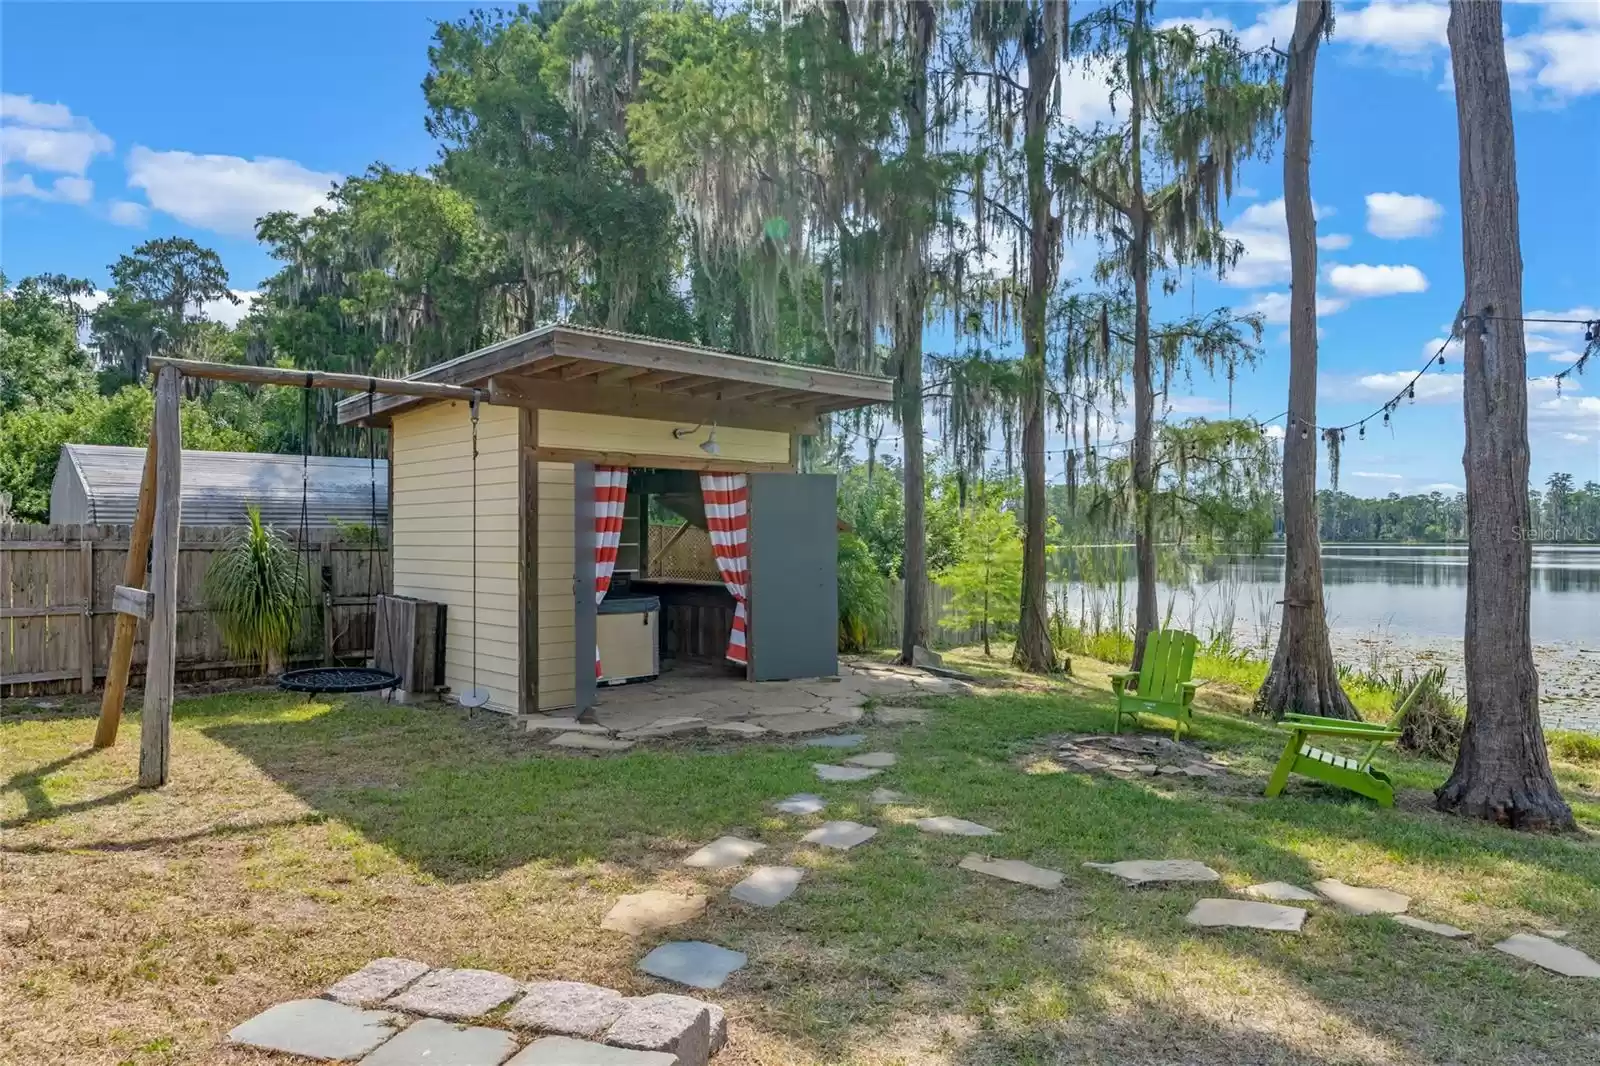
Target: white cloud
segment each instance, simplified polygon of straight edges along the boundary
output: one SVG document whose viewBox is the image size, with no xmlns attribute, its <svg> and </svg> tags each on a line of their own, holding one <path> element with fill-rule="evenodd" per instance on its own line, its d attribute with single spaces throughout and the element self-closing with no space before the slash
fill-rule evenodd
<svg viewBox="0 0 1600 1066">
<path fill-rule="evenodd" d="M 1421 55 L 1446 46 L 1446 31 L 1449 14 L 1449 6 L 1442 4 L 1376 0 L 1362 8 L 1339 12 L 1334 33 L 1336 41 L 1408 55 Z"/>
<path fill-rule="evenodd" d="M 134 227 L 142 227 L 147 224 L 149 216 L 149 209 L 144 205 L 134 201 L 118 200 L 111 203 L 109 207 L 109 217 L 112 222 L 118 225 Z"/>
<path fill-rule="evenodd" d="M 27 197 L 44 201 L 83 204 L 92 199 L 94 183 L 88 179 L 69 175 L 56 178 L 49 186 L 39 186 L 32 175 L 24 174 L 19 177 L 0 180 L 0 195 Z"/>
<path fill-rule="evenodd" d="M 1424 491 L 1430 492 L 1453 493 L 1458 493 L 1464 491 L 1463 486 L 1448 482 L 1435 482 L 1423 486 Z"/>
<path fill-rule="evenodd" d="M 40 103 L 25 95 L 3 94 L 0 101 L 0 166 L 22 166 L 53 173 L 84 176 L 91 161 L 97 156 L 111 151 L 114 143 L 85 119 L 74 115 L 65 105 Z"/>
<path fill-rule="evenodd" d="M 1109 65 L 1086 60 L 1080 61 L 1074 60 L 1062 64 L 1058 77 L 1061 106 L 1061 117 L 1070 125 L 1081 128 L 1089 128 L 1100 122 L 1108 122 L 1115 116 L 1111 103 L 1112 91 L 1108 83 Z"/>
<path fill-rule="evenodd" d="M 279 209 L 305 214 L 324 203 L 330 184 L 342 176 L 312 171 L 293 161 L 269 157 L 250 159 L 225 155 L 200 155 L 183 151 L 158 151 L 136 145 L 128 156 L 128 185 L 145 191 L 151 207 L 197 227 L 225 233 L 253 234 L 256 219 Z"/>
<path fill-rule="evenodd" d="M 29 95 L 0 93 L 0 120 L 14 121 L 18 124 L 40 128 L 63 129 L 73 127 L 75 120 L 70 109 L 60 103 L 48 104 L 36 101 Z"/>
<path fill-rule="evenodd" d="M 1268 440 L 1277 440 L 1281 441 L 1285 435 L 1285 431 L 1282 425 L 1272 424 L 1265 427 L 1263 434 Z"/>
<path fill-rule="evenodd" d="M 1244 251 L 1239 260 L 1224 279 L 1224 283 L 1237 287 L 1256 288 L 1285 283 L 1290 277 L 1289 246 L 1284 201 L 1281 197 L 1273 200 L 1249 205 L 1224 231 L 1226 237 L 1243 243 Z M 1313 204 L 1314 216 L 1319 220 L 1334 215 L 1333 209 Z"/>
<path fill-rule="evenodd" d="M 1539 31 L 1509 40 L 1507 44 L 1508 63 L 1517 55 L 1515 77 L 1518 84 L 1526 84 L 1528 72 L 1537 68 L 1530 81 L 1559 99 L 1600 92 L 1600 29 L 1586 29 L 1574 27 L 1559 27 Z M 1580 2 L 1571 7 L 1583 7 Z"/>
<path fill-rule="evenodd" d="M 1587 435 L 1570 432 L 1562 432 L 1558 434 L 1560 439 L 1573 443 L 1587 443 L 1590 439 Z"/>
<path fill-rule="evenodd" d="M 1295 19 L 1295 4 L 1292 2 L 1269 7 L 1249 26 L 1237 27 L 1226 17 L 1212 14 L 1208 9 L 1197 16 L 1166 19 L 1157 24 L 1160 29 L 1187 23 L 1198 35 L 1213 30 L 1223 30 L 1237 37 L 1242 47 L 1251 50 L 1263 48 L 1276 43 L 1279 48 L 1285 48 L 1291 36 Z"/>
<path fill-rule="evenodd" d="M 239 303 L 234 303 L 224 299 L 202 301 L 200 309 L 202 316 L 208 320 L 218 322 L 231 328 L 236 327 L 249 313 L 254 303 L 261 296 L 258 290 L 229 290 Z"/>
<path fill-rule="evenodd" d="M 1393 481 L 1399 481 L 1404 480 L 1404 475 L 1396 473 L 1363 471 L 1353 471 L 1349 476 L 1366 479 Z"/>
<path fill-rule="evenodd" d="M 1427 404 L 1431 403 L 1458 402 L 1463 379 L 1461 373 L 1425 373 L 1415 381 L 1415 402 Z M 1407 386 L 1416 374 L 1414 370 L 1371 374 L 1360 377 L 1355 384 L 1365 394 L 1385 401 L 1394 396 Z"/>
<path fill-rule="evenodd" d="M 1351 235 L 1339 233 L 1332 233 L 1317 238 L 1318 247 L 1325 250 L 1336 251 L 1347 249 L 1352 243 Z"/>
<path fill-rule="evenodd" d="M 1260 294 L 1254 302 L 1245 308 L 1246 312 L 1262 314 L 1265 324 L 1282 324 L 1288 322 L 1290 314 L 1290 293 L 1274 291 Z M 1319 293 L 1317 301 L 1317 316 L 1324 317 L 1339 312 L 1349 305 L 1347 300 Z"/>
<path fill-rule="evenodd" d="M 1408 293 L 1419 293 L 1428 290 L 1428 281 L 1420 269 L 1410 265 L 1378 265 L 1359 264 L 1334 266 L 1328 272 L 1328 281 L 1339 293 L 1358 298 Z"/>
<path fill-rule="evenodd" d="M 1384 239 L 1402 239 L 1432 234 L 1444 210 L 1441 204 L 1425 196 L 1396 193 L 1373 193 L 1366 196 L 1367 220 L 1367 232 Z"/>
<path fill-rule="evenodd" d="M 1567 321 L 1553 322 L 1525 322 L 1525 343 L 1528 355 L 1544 355 L 1548 361 L 1561 364 L 1569 364 L 1577 361 L 1585 345 L 1583 338 L 1586 322 L 1600 321 L 1600 308 L 1592 306 L 1578 306 L 1562 310 L 1529 310 L 1524 312 L 1525 319 L 1559 319 Z"/>
</svg>

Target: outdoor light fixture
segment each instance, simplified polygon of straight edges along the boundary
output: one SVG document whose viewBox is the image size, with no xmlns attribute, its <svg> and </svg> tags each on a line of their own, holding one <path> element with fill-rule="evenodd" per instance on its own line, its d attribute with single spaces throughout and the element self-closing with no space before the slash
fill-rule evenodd
<svg viewBox="0 0 1600 1066">
<path fill-rule="evenodd" d="M 717 456 L 720 452 L 720 447 L 716 439 L 716 426 L 714 422 L 706 440 L 699 445 L 700 450 L 709 455 Z"/>
</svg>

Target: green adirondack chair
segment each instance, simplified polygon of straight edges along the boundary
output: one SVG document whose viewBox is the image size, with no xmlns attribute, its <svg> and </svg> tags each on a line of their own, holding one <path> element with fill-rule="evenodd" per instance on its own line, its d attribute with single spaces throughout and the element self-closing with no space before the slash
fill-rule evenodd
<svg viewBox="0 0 1600 1066">
<path fill-rule="evenodd" d="M 1198 683 L 1190 680 L 1198 641 L 1193 634 L 1177 630 L 1153 631 L 1148 637 L 1141 671 L 1112 674 L 1110 680 L 1117 702 L 1112 731 L 1118 733 L 1124 716 L 1136 721 L 1139 713 L 1149 713 L 1174 719 L 1174 739 L 1179 739 L 1185 726 L 1191 722 L 1191 706 Z M 1137 679 L 1137 692 L 1128 691 L 1128 684 Z"/>
<path fill-rule="evenodd" d="M 1421 682 L 1414 687 L 1388 722 L 1381 724 L 1289 713 L 1279 723 L 1287 733 L 1285 748 L 1266 788 L 1265 797 L 1280 795 L 1292 774 L 1296 773 L 1342 787 L 1373 799 L 1382 807 L 1393 807 L 1394 787 L 1387 774 L 1372 765 L 1372 760 L 1381 745 L 1400 737 L 1402 718 L 1423 688 Z M 1348 756 L 1313 746 L 1309 741 L 1314 737 L 1328 737 L 1366 742 L 1367 746 L 1358 756 Z"/>
</svg>

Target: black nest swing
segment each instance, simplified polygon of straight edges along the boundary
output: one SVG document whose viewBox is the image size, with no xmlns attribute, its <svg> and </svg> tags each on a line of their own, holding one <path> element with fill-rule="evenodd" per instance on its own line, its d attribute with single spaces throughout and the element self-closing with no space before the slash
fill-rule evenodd
<svg viewBox="0 0 1600 1066">
<path fill-rule="evenodd" d="M 286 671 L 278 679 L 278 689 L 304 693 L 312 696 L 326 693 L 349 694 L 386 690 L 391 694 L 401 681 L 399 676 L 391 672 L 370 667 L 320 666 Z M 312 377 L 308 374 L 304 391 L 302 447 L 303 471 L 300 547 L 303 553 L 308 552 L 309 528 L 308 511 L 309 459 L 311 421 L 310 402 Z M 368 423 L 369 487 L 371 516 L 368 569 L 369 605 L 375 608 L 376 598 L 372 591 L 378 526 L 374 434 L 370 417 Z M 369 417 L 373 405 L 375 382 L 368 387 Z M 310 563 L 307 555 L 306 569 L 309 576 Z"/>
</svg>

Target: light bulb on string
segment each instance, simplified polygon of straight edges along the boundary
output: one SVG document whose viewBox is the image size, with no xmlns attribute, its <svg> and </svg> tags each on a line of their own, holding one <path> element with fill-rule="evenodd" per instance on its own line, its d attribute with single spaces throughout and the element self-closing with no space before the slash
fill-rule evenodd
<svg viewBox="0 0 1600 1066">
<path fill-rule="evenodd" d="M 1306 426 L 1302 422 L 1301 429 L 1301 433 L 1300 435 L 1302 440 L 1306 440 L 1309 436 L 1309 432 Z"/>
<path fill-rule="evenodd" d="M 1365 440 L 1365 424 L 1364 422 L 1359 426 L 1358 439 Z"/>
<path fill-rule="evenodd" d="M 1414 382 L 1408 386 L 1408 400 L 1415 401 L 1415 385 Z"/>
</svg>

